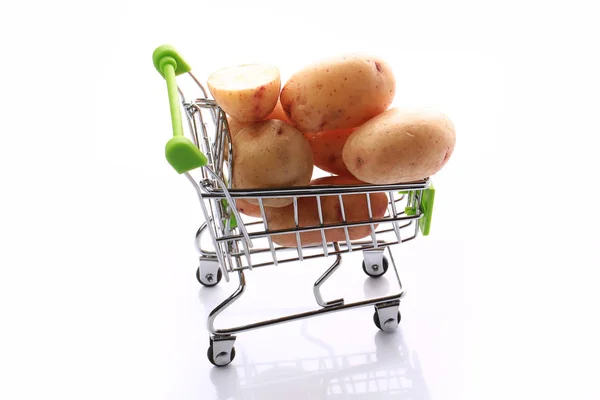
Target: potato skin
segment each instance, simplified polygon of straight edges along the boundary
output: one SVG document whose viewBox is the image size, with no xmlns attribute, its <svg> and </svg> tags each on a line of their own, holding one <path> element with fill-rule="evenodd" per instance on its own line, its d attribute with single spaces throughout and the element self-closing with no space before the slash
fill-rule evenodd
<svg viewBox="0 0 600 400">
<path fill-rule="evenodd" d="M 366 185 L 366 183 L 355 178 L 351 176 L 326 176 L 324 177 L 316 178 L 310 181 L 310 186 L 335 186 L 358 185 Z"/>
<path fill-rule="evenodd" d="M 250 203 L 248 200 L 240 198 L 235 200 L 236 205 L 236 209 L 241 213 L 252 217 L 256 217 L 260 218 L 262 217 L 260 209 L 258 205 Z"/>
<path fill-rule="evenodd" d="M 360 55 L 348 55 L 328 59 L 316 64 L 311 65 L 295 73 L 285 84 L 280 95 L 281 104 L 291 121 L 303 132 L 311 132 L 356 127 L 386 110 L 394 98 L 396 87 L 391 67 L 384 61 L 376 57 Z"/>
<path fill-rule="evenodd" d="M 233 138 L 240 130 L 251 125 L 257 121 L 245 122 L 240 121 L 228 115 L 227 117 L 230 133 Z M 280 120 L 292 125 L 292 124 L 283 110 L 282 106 L 279 100 L 278 100 L 276 105 L 272 112 L 262 120 Z"/>
<path fill-rule="evenodd" d="M 366 195 L 343 195 L 343 203 L 347 222 L 355 222 L 369 219 Z M 265 212 L 268 224 L 270 230 L 289 229 L 295 227 L 293 204 L 282 208 L 266 208 Z M 300 197 L 298 201 L 298 218 L 300 227 L 316 226 L 320 225 L 317 202 L 316 197 Z M 337 195 L 333 196 L 321 196 L 322 212 L 324 224 L 342 223 L 341 207 Z M 370 198 L 374 219 L 382 218 L 386 211 L 388 203 L 386 193 L 371 193 Z M 365 183 L 351 177 L 332 176 L 318 179 L 311 182 L 313 186 L 326 185 L 359 185 Z M 299 234 L 302 246 L 322 243 L 321 231 L 310 231 Z M 297 246 L 295 234 L 272 235 L 273 242 L 282 246 L 293 247 Z M 351 240 L 356 240 L 367 236 L 371 234 L 370 225 L 347 228 Z M 326 229 L 326 242 L 345 241 L 344 228 Z"/>
<path fill-rule="evenodd" d="M 456 140 L 455 128 L 451 121 L 442 113 L 432 110 L 403 110 L 394 108 L 372 119 L 353 132 L 347 140 L 342 153 L 344 162 L 350 173 L 357 178 L 366 182 L 376 184 L 387 184 L 416 181 L 433 175 L 445 165 L 453 152 Z"/>
<path fill-rule="evenodd" d="M 208 78 L 207 85 L 214 99 L 227 114 L 241 122 L 252 122 L 261 121 L 272 112 L 278 100 L 281 86 L 279 70 L 273 66 L 261 65 L 242 65 L 223 69 L 213 72 Z M 247 86 L 240 84 L 233 85 L 230 81 L 242 81 L 246 79 Z"/>
<path fill-rule="evenodd" d="M 336 130 L 305 134 L 313 152 L 314 164 L 321 169 L 328 172 L 339 175 L 351 175 L 343 162 L 342 155 L 343 148 L 348 138 L 356 128 L 347 128 Z"/>
<path fill-rule="evenodd" d="M 235 189 L 279 188 L 308 185 L 312 176 L 313 166 L 313 159 L 309 144 L 302 133 L 290 125 L 278 120 L 267 120 L 252 125 L 241 130 L 233 140 L 233 163 L 232 184 Z M 264 206 L 281 207 L 291 204 L 292 198 L 263 199 Z M 253 204 L 258 204 L 257 199 L 250 199 L 246 200 Z"/>
</svg>

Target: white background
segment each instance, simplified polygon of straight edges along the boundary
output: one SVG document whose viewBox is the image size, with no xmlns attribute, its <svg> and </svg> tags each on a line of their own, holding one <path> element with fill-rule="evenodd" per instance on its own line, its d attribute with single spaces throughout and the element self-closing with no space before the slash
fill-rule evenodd
<svg viewBox="0 0 600 400">
<path fill-rule="evenodd" d="M 0 297 L 0 398 L 125 399 L 283 399 L 336 397 L 389 398 L 457 399 L 600 398 L 596 378 L 598 371 L 598 214 L 596 210 L 599 88 L 598 27 L 592 1 L 550 2 L 305 1 L 73 2 L 4 2 L 0 7 L 0 128 L 1 206 Z M 402 305 L 403 321 L 397 334 L 381 335 L 373 325 L 369 308 L 239 335 L 238 356 L 230 368 L 215 370 L 206 359 L 205 317 L 210 308 L 234 289 L 230 284 L 203 291 L 194 279 L 196 261 L 192 238 L 201 219 L 196 197 L 187 181 L 170 169 L 162 154 L 170 131 L 165 83 L 151 65 L 152 50 L 165 42 L 178 47 L 201 78 L 220 66 L 252 62 L 276 63 L 285 77 L 301 66 L 320 57 L 350 51 L 375 52 L 391 62 L 398 80 L 396 106 L 432 105 L 449 114 L 457 128 L 457 149 L 445 169 L 434 177 L 437 193 L 433 234 L 394 250 L 409 294 Z M 236 323 L 312 307 L 309 286 L 323 268 L 323 264 L 251 272 L 247 297 L 221 323 Z M 337 282 L 327 289 L 326 296 L 360 296 L 387 285 L 365 283 L 356 258 L 348 258 Z"/>
</svg>

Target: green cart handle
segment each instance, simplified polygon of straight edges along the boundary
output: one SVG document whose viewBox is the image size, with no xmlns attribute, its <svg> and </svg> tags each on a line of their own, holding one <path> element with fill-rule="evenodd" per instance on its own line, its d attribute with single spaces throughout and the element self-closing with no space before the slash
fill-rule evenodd
<svg viewBox="0 0 600 400">
<path fill-rule="evenodd" d="M 166 80 L 169 99 L 173 136 L 167 143 L 165 149 L 165 155 L 168 162 L 179 174 L 207 165 L 207 157 L 192 142 L 183 135 L 183 129 L 176 78 L 176 76 L 189 72 L 191 68 L 174 48 L 168 45 L 162 45 L 155 49 L 152 56 L 154 65 L 157 70 Z"/>
</svg>

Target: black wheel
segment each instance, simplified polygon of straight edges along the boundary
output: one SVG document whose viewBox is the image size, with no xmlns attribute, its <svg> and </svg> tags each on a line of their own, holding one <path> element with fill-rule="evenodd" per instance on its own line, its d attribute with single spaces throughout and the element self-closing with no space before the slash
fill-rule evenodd
<svg viewBox="0 0 600 400">
<path fill-rule="evenodd" d="M 212 287 L 216 285 L 221 281 L 222 277 L 222 273 L 221 269 L 219 269 L 217 274 L 216 281 L 214 278 L 212 282 L 205 282 L 201 280 L 200 275 L 200 269 L 198 266 L 196 273 L 196 277 L 199 283 L 206 287 Z"/>
<path fill-rule="evenodd" d="M 379 319 L 377 315 L 377 311 L 374 312 L 373 319 L 374 323 L 378 329 L 384 331 L 381 326 L 380 323 Z M 397 319 L 398 324 L 400 323 L 401 319 L 401 315 L 399 311 L 398 310 Z"/>
<path fill-rule="evenodd" d="M 374 274 L 370 272 L 367 270 L 365 262 L 363 260 L 362 266 L 363 270 L 369 277 L 374 278 L 378 278 L 382 276 L 387 272 L 388 268 L 388 261 L 386 257 L 384 255 L 383 260 L 383 268 L 378 271 L 378 273 Z"/>
<path fill-rule="evenodd" d="M 235 347 L 232 347 L 229 360 L 224 364 L 221 365 L 216 363 L 216 360 L 213 359 L 213 347 L 211 343 L 207 351 L 207 357 L 208 359 L 214 366 L 221 367 L 225 366 L 231 363 L 234 359 L 236 354 L 235 351 Z"/>
</svg>

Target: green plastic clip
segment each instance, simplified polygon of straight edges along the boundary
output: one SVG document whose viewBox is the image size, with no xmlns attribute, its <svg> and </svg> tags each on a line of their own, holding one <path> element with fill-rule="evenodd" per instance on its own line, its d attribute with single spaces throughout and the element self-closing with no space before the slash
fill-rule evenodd
<svg viewBox="0 0 600 400">
<path fill-rule="evenodd" d="M 407 204 L 413 204 L 415 199 L 416 193 L 417 192 L 413 191 L 407 190 L 409 191 L 400 191 L 399 194 L 406 195 L 408 196 L 408 199 Z M 404 211 L 407 216 L 414 216 L 418 213 L 416 207 L 412 206 L 407 206 Z"/>
<path fill-rule="evenodd" d="M 153 62 L 156 69 L 166 79 L 169 100 L 171 117 L 173 132 L 173 136 L 167 143 L 165 149 L 165 156 L 170 165 L 180 174 L 207 165 L 207 158 L 191 141 L 183 136 L 183 128 L 179 102 L 179 98 L 176 80 L 176 76 L 191 71 L 190 67 L 176 50 L 172 46 L 166 45 L 157 47 L 153 53 Z"/>
<path fill-rule="evenodd" d="M 237 223 L 235 215 L 232 211 L 229 218 L 229 220 L 231 229 L 235 229 L 237 227 Z M 228 210 L 229 204 L 228 206 L 228 202 L 226 199 L 222 199 L 221 202 L 225 210 Z"/>
<path fill-rule="evenodd" d="M 435 189 L 432 184 L 430 187 L 422 192 L 421 205 L 420 209 L 423 214 L 423 217 L 419 219 L 419 227 L 423 235 L 424 236 L 428 236 L 430 232 L 431 222 L 432 218 L 434 201 L 435 195 Z M 405 207 L 405 214 L 408 216 L 414 216 L 418 213 L 416 207 L 411 206 L 409 207 Z M 414 191 L 401 191 L 397 193 L 408 195 L 409 197 L 409 204 L 411 204 L 411 201 L 416 194 Z"/>
<path fill-rule="evenodd" d="M 433 185 L 432 185 L 422 193 L 421 205 L 421 209 L 424 215 L 419 221 L 419 226 L 423 236 L 428 236 L 430 232 L 431 223 L 433 211 L 435 195 L 435 189 Z"/>
</svg>

